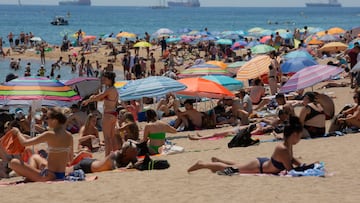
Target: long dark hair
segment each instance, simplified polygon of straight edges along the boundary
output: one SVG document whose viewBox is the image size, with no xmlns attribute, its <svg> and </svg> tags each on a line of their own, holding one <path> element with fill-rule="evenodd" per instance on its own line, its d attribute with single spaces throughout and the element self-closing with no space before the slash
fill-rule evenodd
<svg viewBox="0 0 360 203">
<path fill-rule="evenodd" d="M 112 87 L 115 83 L 116 74 L 113 72 L 106 72 L 101 76 L 108 78 L 110 81 L 111 79 L 111 85 Z"/>
<path fill-rule="evenodd" d="M 303 127 L 301 123 L 299 118 L 294 116 L 291 116 L 289 120 L 288 124 L 285 125 L 284 130 L 284 139 L 286 139 L 290 137 L 293 133 L 301 133 L 303 131 Z"/>
</svg>

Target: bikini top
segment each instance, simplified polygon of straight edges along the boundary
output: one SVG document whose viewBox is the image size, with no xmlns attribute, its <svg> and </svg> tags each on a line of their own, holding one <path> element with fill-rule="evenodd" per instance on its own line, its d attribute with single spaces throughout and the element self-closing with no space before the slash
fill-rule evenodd
<svg viewBox="0 0 360 203">
<path fill-rule="evenodd" d="M 280 162 L 276 160 L 271 157 L 271 162 L 275 168 L 279 169 L 281 171 L 286 169 L 282 162 Z"/>
<path fill-rule="evenodd" d="M 49 152 L 54 153 L 61 153 L 65 152 L 70 153 L 71 148 L 69 147 L 52 147 L 48 146 L 48 152 L 51 153 Z"/>
<path fill-rule="evenodd" d="M 313 118 L 318 115 L 324 114 L 323 110 L 322 112 L 321 110 L 320 112 L 314 109 L 309 105 L 305 106 L 310 109 L 310 113 L 306 115 L 305 120 L 306 121 L 307 121 Z"/>
</svg>

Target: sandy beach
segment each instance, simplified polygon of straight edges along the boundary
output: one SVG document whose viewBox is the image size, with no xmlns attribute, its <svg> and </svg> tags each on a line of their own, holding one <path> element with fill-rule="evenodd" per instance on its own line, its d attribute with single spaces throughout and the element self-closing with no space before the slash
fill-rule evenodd
<svg viewBox="0 0 360 203">
<path fill-rule="evenodd" d="M 135 170 L 103 172 L 89 175 L 98 177 L 96 181 L 86 182 L 36 183 L 30 183 L 11 186 L 0 186 L 3 201 L 10 202 L 123 202 L 163 202 L 167 201 L 186 202 L 358 202 L 360 185 L 358 181 L 360 177 L 358 170 L 360 164 L 356 159 L 360 151 L 358 144 L 360 140 L 359 134 L 349 134 L 342 137 L 335 137 L 307 140 L 302 140 L 294 149 L 295 157 L 306 163 L 317 161 L 322 161 L 330 175 L 324 178 L 314 177 L 307 177 L 295 178 L 272 176 L 236 176 L 228 177 L 216 175 L 206 170 L 197 171 L 189 174 L 185 171 L 198 160 L 209 160 L 214 156 L 245 163 L 258 157 L 270 157 L 277 142 L 265 142 L 258 145 L 245 148 L 238 148 L 228 149 L 227 144 L 231 138 L 225 138 L 213 141 L 202 140 L 198 141 L 192 141 L 187 138 L 188 132 L 182 132 L 174 135 L 167 135 L 170 141 L 185 148 L 185 152 L 180 154 L 154 157 L 154 159 L 167 159 L 171 166 L 166 170 L 140 172 Z M 315 91 L 326 93 L 334 97 L 336 113 L 346 104 L 352 103 L 353 90 L 347 87 L 316 90 L 325 83 L 320 83 L 313 87 Z M 88 55 L 92 61 L 99 60 L 104 66 L 109 58 L 104 53 L 109 51 L 101 48 L 99 53 Z M 56 60 L 62 55 L 66 61 L 68 53 L 61 52 L 57 49 L 45 55 L 50 60 Z M 10 57 L 33 58 L 40 58 L 35 52 L 27 52 L 21 56 L 14 52 Z M 202 136 L 231 129 L 230 127 L 199 131 Z M 274 138 L 269 135 L 255 137 L 261 140 L 270 140 Z M 123 70 L 119 59 L 115 64 L 115 68 Z M 94 157 L 100 158 L 105 155 L 102 153 L 95 153 Z M 158 71 L 163 67 L 160 61 L 156 66 Z M 0 180 L 4 182 L 18 180 L 18 178 Z M 159 58 L 160 50 L 155 50 L 156 58 Z M 145 50 L 141 50 L 140 56 L 145 56 Z M 331 122 L 327 121 L 327 129 Z M 141 129 L 145 123 L 140 123 Z M 73 135 L 76 141 L 77 135 Z"/>
</svg>

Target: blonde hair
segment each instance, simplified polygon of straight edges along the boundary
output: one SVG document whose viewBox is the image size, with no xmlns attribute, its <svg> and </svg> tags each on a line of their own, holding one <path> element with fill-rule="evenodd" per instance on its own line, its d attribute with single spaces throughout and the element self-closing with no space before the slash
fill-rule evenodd
<svg viewBox="0 0 360 203">
<path fill-rule="evenodd" d="M 90 124 L 90 120 L 93 118 L 94 118 L 98 117 L 94 114 L 90 113 L 91 114 L 88 114 L 85 124 L 85 128 L 88 128 Z"/>
</svg>

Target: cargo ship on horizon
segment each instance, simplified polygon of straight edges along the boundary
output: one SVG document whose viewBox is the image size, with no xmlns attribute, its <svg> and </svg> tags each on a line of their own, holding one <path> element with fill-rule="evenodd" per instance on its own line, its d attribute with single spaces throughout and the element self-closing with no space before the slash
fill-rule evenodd
<svg viewBox="0 0 360 203">
<path fill-rule="evenodd" d="M 190 0 L 182 1 L 184 0 L 177 1 L 173 0 L 175 1 L 168 1 L 168 6 L 171 7 L 200 7 L 200 1 L 198 0 Z"/>
<path fill-rule="evenodd" d="M 336 0 L 329 0 L 328 3 L 320 3 L 322 2 L 316 3 L 306 3 L 306 7 L 342 7 L 341 3 L 340 3 Z"/>
<path fill-rule="evenodd" d="M 79 0 L 75 1 L 59 1 L 59 5 L 62 6 L 91 6 L 91 0 Z"/>
</svg>

